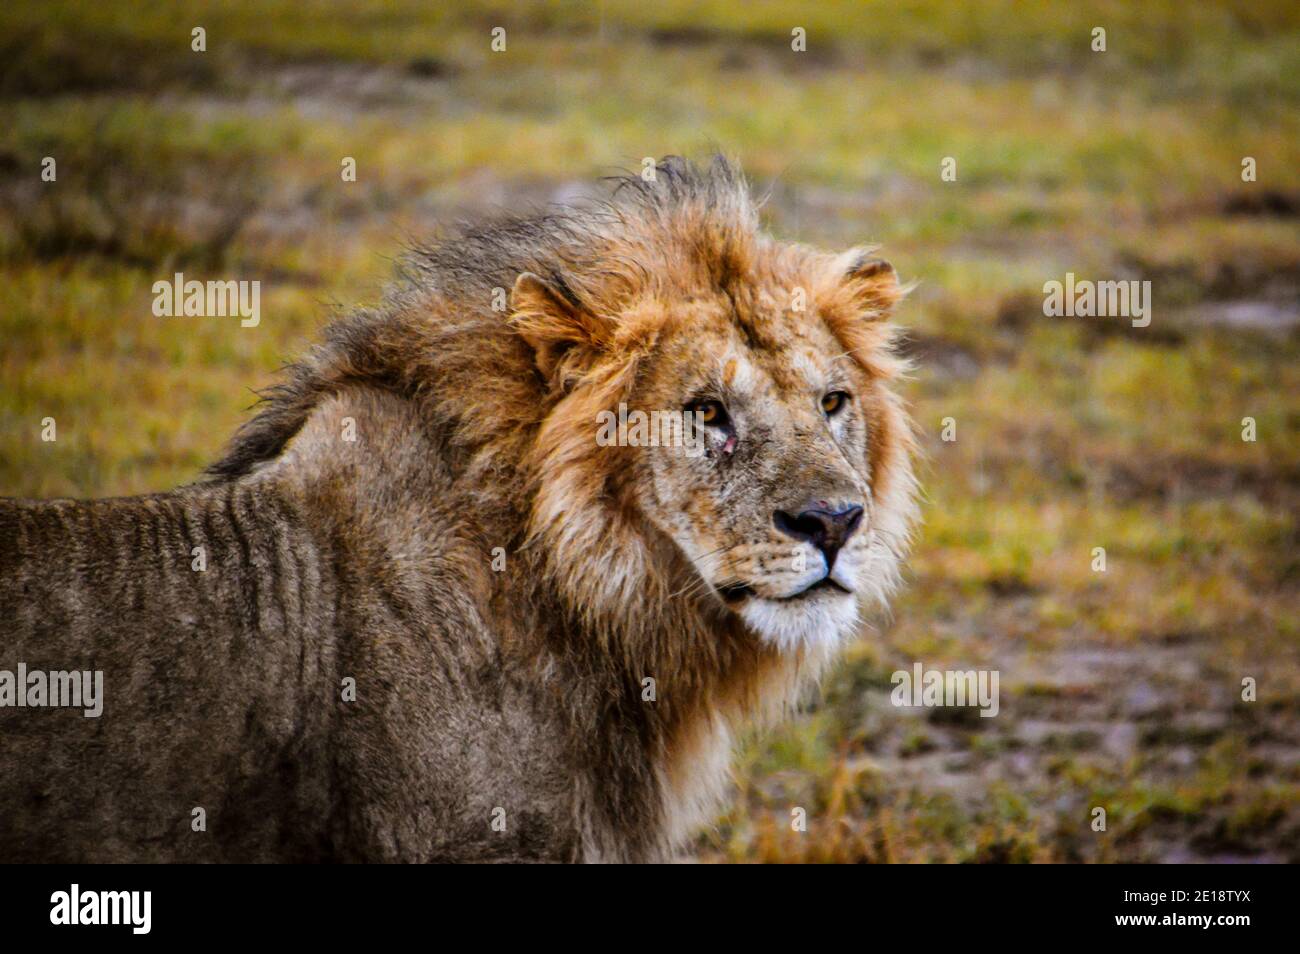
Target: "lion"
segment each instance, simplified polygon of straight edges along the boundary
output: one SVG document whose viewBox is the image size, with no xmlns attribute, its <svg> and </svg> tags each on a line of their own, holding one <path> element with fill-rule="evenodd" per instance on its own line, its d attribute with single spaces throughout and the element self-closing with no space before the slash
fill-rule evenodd
<svg viewBox="0 0 1300 954">
<path fill-rule="evenodd" d="M 768 237 L 738 167 L 721 157 L 701 166 L 673 157 L 647 177 L 622 177 L 606 200 L 467 228 L 413 252 L 379 306 L 339 317 L 305 358 L 291 366 L 200 481 L 167 493 L 109 500 L 0 501 L 0 670 L 102 672 L 101 714 L 0 699 L 0 860 L 81 862 L 532 861 L 640 862 L 672 860 L 724 801 L 735 734 L 788 713 L 897 586 L 916 510 L 913 430 L 895 385 L 904 369 L 890 315 L 905 289 L 870 246 L 834 254 Z M 596 441 L 597 420 L 618 408 L 689 414 L 701 449 Z"/>
</svg>

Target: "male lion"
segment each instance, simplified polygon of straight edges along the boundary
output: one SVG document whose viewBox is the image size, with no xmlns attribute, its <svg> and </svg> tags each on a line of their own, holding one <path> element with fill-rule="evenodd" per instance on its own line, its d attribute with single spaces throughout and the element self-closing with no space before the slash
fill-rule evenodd
<svg viewBox="0 0 1300 954">
<path fill-rule="evenodd" d="M 654 181 L 624 178 L 608 203 L 470 230 L 414 254 L 402 284 L 376 309 L 347 316 L 274 388 L 203 482 L 163 494 L 116 500 L 0 501 L 0 670 L 102 670 L 102 716 L 67 708 L 0 707 L 0 859 L 6 861 L 667 860 L 717 805 L 736 728 L 787 708 L 895 584 L 914 511 L 910 426 L 890 383 L 899 371 L 887 318 L 901 291 L 892 267 L 860 249 L 835 255 L 765 237 L 741 176 L 721 158 L 704 170 L 674 158 L 658 166 Z M 703 454 L 680 447 L 602 446 L 596 420 L 621 404 L 642 412 L 691 410 L 703 420 Z"/>
</svg>

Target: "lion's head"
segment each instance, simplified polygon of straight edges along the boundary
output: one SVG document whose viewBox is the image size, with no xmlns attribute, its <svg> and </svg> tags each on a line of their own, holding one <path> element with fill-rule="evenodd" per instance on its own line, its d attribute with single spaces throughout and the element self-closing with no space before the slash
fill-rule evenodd
<svg viewBox="0 0 1300 954">
<path fill-rule="evenodd" d="M 833 644 L 856 630 L 863 609 L 882 600 L 895 583 L 913 509 L 910 428 L 890 385 L 898 371 L 887 317 L 902 292 L 893 269 L 863 248 L 836 255 L 778 242 L 760 234 L 744 185 L 723 162 L 706 172 L 669 162 L 655 181 L 629 180 L 584 261 L 517 277 L 511 298 L 513 326 L 533 350 L 545 391 L 545 411 L 534 455 L 538 476 L 532 531 L 551 543 L 559 571 L 581 606 L 634 606 L 648 599 L 697 599 L 740 618 L 757 639 L 784 652 Z"/>
</svg>

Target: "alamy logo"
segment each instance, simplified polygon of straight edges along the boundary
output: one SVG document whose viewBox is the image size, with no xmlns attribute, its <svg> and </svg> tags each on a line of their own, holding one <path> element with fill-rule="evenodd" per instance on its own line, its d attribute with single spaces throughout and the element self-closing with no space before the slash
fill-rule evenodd
<svg viewBox="0 0 1300 954">
<path fill-rule="evenodd" d="M 1067 272 L 1065 282 L 1049 281 L 1043 285 L 1044 300 L 1043 314 L 1050 317 L 1129 317 L 1133 327 L 1147 327 L 1151 321 L 1151 282 L 1134 280 L 1122 281 L 1106 281 L 1076 280 L 1073 272 Z"/>
<path fill-rule="evenodd" d="M 82 708 L 85 718 L 98 718 L 103 712 L 103 671 L 58 671 L 28 670 L 26 664 L 19 663 L 16 671 L 0 670 L 0 707 L 59 707 Z"/>
<path fill-rule="evenodd" d="M 899 669 L 892 674 L 891 681 L 895 687 L 891 693 L 891 704 L 900 707 L 980 707 L 980 717 L 995 717 L 999 710 L 999 670 L 979 671 L 925 670 L 918 661 L 911 672 Z"/>
<path fill-rule="evenodd" d="M 50 922 L 55 925 L 131 925 L 134 934 L 149 934 L 151 927 L 151 891 L 81 891 L 78 884 L 73 883 L 69 891 L 56 891 L 51 896 Z"/>
<path fill-rule="evenodd" d="M 596 436 L 598 446 L 683 447 L 687 457 L 697 457 L 704 453 L 704 421 L 702 411 L 657 410 L 649 412 L 638 410 L 629 411 L 625 403 L 619 403 L 617 414 L 607 409 L 597 413 L 596 422 L 599 426 Z"/>
<path fill-rule="evenodd" d="M 159 280 L 151 287 L 155 297 L 152 308 L 154 315 L 160 317 L 216 317 L 239 316 L 241 327 L 256 327 L 260 321 L 260 280 L 226 281 L 211 281 L 185 280 L 183 273 L 174 274 L 173 281 Z"/>
</svg>

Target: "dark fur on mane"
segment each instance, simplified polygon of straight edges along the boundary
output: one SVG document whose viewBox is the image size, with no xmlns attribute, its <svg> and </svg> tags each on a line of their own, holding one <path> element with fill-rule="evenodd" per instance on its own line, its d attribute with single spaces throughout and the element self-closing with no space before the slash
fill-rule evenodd
<svg viewBox="0 0 1300 954">
<path fill-rule="evenodd" d="M 530 271 L 545 277 L 571 301 L 597 314 L 609 314 L 632 293 L 671 286 L 685 290 L 701 283 L 723 288 L 755 236 L 758 216 L 740 169 L 719 154 L 704 167 L 675 156 L 661 161 L 651 182 L 634 173 L 612 177 L 609 199 L 536 215 L 511 217 L 460 229 L 433 243 L 412 249 L 399 265 L 397 281 L 377 307 L 353 312 L 328 324 L 323 339 L 301 360 L 283 369 L 284 380 L 259 393 L 258 413 L 238 430 L 221 458 L 207 469 L 208 479 L 233 479 L 278 456 L 321 399 L 348 385 L 367 385 L 411 396 L 432 382 L 417 372 L 430 370 L 414 349 L 437 340 L 439 330 L 418 325 L 446 315 L 449 302 L 465 319 L 445 328 L 447 334 L 493 335 L 505 332 L 505 315 L 491 308 L 493 296 L 509 290 L 520 273 Z M 699 268 L 682 270 L 683 258 Z"/>
</svg>

